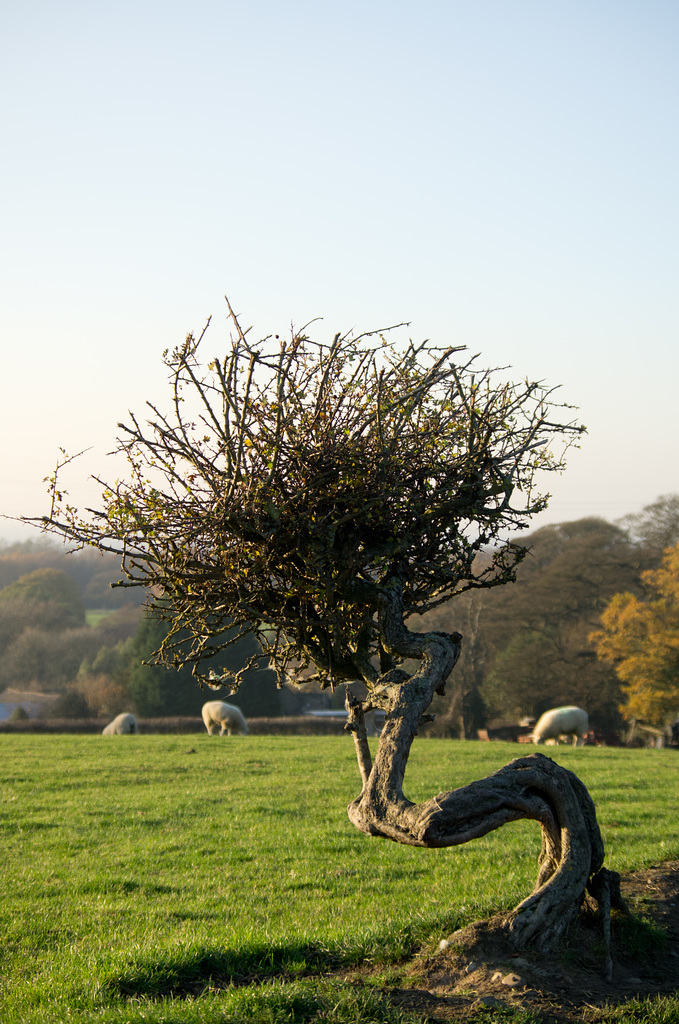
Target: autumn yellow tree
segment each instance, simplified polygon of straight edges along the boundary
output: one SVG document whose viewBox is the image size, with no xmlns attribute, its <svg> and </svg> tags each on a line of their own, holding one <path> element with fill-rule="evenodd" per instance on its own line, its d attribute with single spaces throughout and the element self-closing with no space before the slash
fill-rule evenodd
<svg viewBox="0 0 679 1024">
<path fill-rule="evenodd" d="M 640 718 L 659 726 L 665 724 L 669 717 L 676 717 L 679 707 L 679 544 L 666 549 L 660 569 L 643 572 L 642 580 L 650 595 L 644 601 L 628 593 L 621 593 L 614 596 L 602 615 L 602 629 L 590 635 L 599 657 L 614 664 L 628 700 L 620 709 L 626 718 Z"/>
</svg>

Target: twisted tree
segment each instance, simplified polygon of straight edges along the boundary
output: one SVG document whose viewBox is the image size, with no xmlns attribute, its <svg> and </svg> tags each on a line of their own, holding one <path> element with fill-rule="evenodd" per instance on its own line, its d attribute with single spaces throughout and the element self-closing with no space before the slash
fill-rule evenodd
<svg viewBox="0 0 679 1024">
<path fill-rule="evenodd" d="M 547 498 L 534 490 L 536 473 L 562 469 L 564 452 L 583 430 L 541 382 L 503 383 L 497 371 L 480 370 L 464 349 L 398 341 L 398 330 L 335 336 L 329 343 L 315 342 L 303 331 L 252 343 L 229 304 L 232 334 L 225 356 L 202 365 L 198 351 L 206 329 L 164 357 L 171 376 L 172 404 L 167 414 L 150 404 L 144 423 L 133 415 L 120 428 L 118 450 L 128 458 L 129 475 L 103 487 L 101 507 L 81 515 L 60 490 L 65 454 L 50 481 L 52 508 L 39 525 L 101 550 L 120 552 L 125 577 L 119 585 L 147 587 L 170 627 L 156 658 L 169 664 L 193 663 L 194 673 L 208 683 L 238 685 L 247 668 L 262 656 L 276 669 L 279 681 L 316 679 L 323 687 L 360 680 L 368 690 L 361 700 L 348 687 L 348 706 L 364 788 L 349 808 L 350 819 L 363 832 L 423 847 L 464 843 L 516 818 L 531 817 L 542 824 L 543 845 L 535 891 L 504 922 L 512 941 L 552 947 L 577 914 L 586 886 L 606 904 L 609 876 L 602 870 L 603 848 L 591 799 L 577 778 L 541 755 L 521 758 L 489 778 L 417 805 L 404 797 L 403 780 L 410 747 L 435 693 L 441 693 L 460 652 L 461 635 L 408 630 L 407 616 L 429 610 L 470 588 L 494 587 L 512 581 L 525 549 L 502 540 L 545 507 Z M 219 670 L 219 652 L 246 633 L 254 634 L 260 646 L 244 670 L 231 677 Z M 386 722 L 373 764 L 362 716 L 373 707 L 386 710 Z M 206 678 L 200 668 L 208 657 L 217 665 Z M 411 658 L 420 666 L 409 674 L 402 665 Z"/>
</svg>

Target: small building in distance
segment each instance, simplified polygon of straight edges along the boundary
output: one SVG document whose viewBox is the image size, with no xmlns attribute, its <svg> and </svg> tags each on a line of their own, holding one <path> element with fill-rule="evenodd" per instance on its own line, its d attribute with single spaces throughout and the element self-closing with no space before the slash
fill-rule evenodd
<svg viewBox="0 0 679 1024">
<path fill-rule="evenodd" d="M 31 718 L 37 718 L 44 714 L 48 709 L 58 698 L 59 694 L 49 694 L 32 691 L 22 691 L 8 687 L 0 695 L 0 721 L 7 721 L 19 706 Z"/>
</svg>

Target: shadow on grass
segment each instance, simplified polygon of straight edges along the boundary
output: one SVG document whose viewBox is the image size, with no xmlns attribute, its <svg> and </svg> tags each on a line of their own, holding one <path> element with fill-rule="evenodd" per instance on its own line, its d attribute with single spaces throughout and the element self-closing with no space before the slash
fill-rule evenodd
<svg viewBox="0 0 679 1024">
<path fill-rule="evenodd" d="M 308 944 L 290 944 L 283 946 L 258 946 L 236 949 L 202 949 L 192 952 L 181 953 L 132 965 L 130 970 L 109 979 L 106 986 L 113 993 L 123 996 L 158 998 L 169 997 L 196 996 L 208 988 L 224 988 L 230 985 L 242 985 L 264 980 L 273 976 L 288 978 L 299 977 L 310 972 L 327 971 L 337 967 L 344 959 L 339 954 Z"/>
<path fill-rule="evenodd" d="M 156 1005 L 162 1016 L 145 1007 L 143 1020 L 218 1021 L 227 1024 L 315 1024 L 322 1021 L 332 1024 L 424 1024 L 424 1018 L 416 1008 L 409 1009 L 401 1004 L 401 1000 L 371 985 L 327 975 L 320 977 L 298 976 L 303 962 L 309 968 L 327 965 L 328 953 L 306 946 L 290 946 L 274 949 L 253 949 L 246 955 L 223 951 L 202 951 L 195 955 L 177 958 L 117 980 L 115 986 L 109 985 L 114 997 L 131 997 L 143 1000 L 157 1000 Z M 110 1020 L 138 1021 L 143 1018 L 130 1015 L 131 1003 L 126 1003 Z M 164 1015 L 170 1000 L 185 1000 L 177 1017 Z M 262 978 L 262 967 L 279 972 L 277 977 Z M 252 970 L 248 975 L 242 973 L 247 966 Z M 240 973 L 233 972 L 234 959 Z"/>
<path fill-rule="evenodd" d="M 658 954 L 666 948 L 668 941 L 668 934 L 664 929 L 641 915 L 631 914 L 627 916 L 621 916 L 612 920 L 612 932 L 618 956 L 622 960 L 651 959 L 654 954 Z"/>
<path fill-rule="evenodd" d="M 394 963 L 412 955 L 432 933 L 447 934 L 461 923 L 456 913 L 440 921 L 421 921 L 394 931 L 389 929 L 379 934 L 372 932 L 354 936 L 351 941 L 331 948 L 312 942 L 249 945 L 236 948 L 224 947 L 189 949 L 155 957 L 143 957 L 124 971 L 109 977 L 104 986 L 112 993 L 126 997 L 143 997 L 154 998 L 195 996 L 209 989 L 222 989 L 232 985 L 243 986 L 271 979 L 288 980 L 326 973 L 358 965 L 366 960 Z"/>
</svg>

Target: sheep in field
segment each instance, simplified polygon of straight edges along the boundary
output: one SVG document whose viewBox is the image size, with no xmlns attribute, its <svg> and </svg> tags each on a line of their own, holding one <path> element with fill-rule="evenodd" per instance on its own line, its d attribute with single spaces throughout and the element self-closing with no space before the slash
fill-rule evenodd
<svg viewBox="0 0 679 1024">
<path fill-rule="evenodd" d="M 134 715 L 130 713 L 123 713 L 119 715 L 103 729 L 102 735 L 113 735 L 136 734 L 138 733 L 137 721 Z"/>
<path fill-rule="evenodd" d="M 589 728 L 589 724 L 587 712 L 576 706 L 566 706 L 548 710 L 538 719 L 532 734 L 533 744 L 540 744 L 549 739 L 555 740 L 557 744 L 560 736 L 573 737 L 573 744 L 577 746 L 584 746 L 584 740 Z"/>
<path fill-rule="evenodd" d="M 229 736 L 233 731 L 246 736 L 249 732 L 246 721 L 240 708 L 222 701 L 211 701 L 202 706 L 202 717 L 209 735 L 213 735 L 217 727 L 221 727 L 219 735 L 223 735 L 226 731 Z"/>
</svg>

